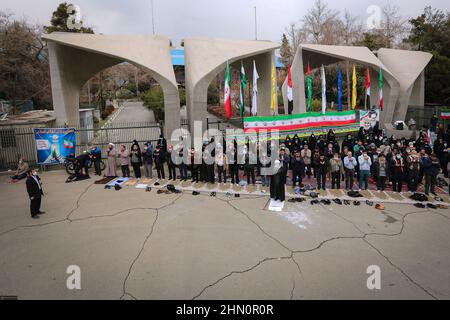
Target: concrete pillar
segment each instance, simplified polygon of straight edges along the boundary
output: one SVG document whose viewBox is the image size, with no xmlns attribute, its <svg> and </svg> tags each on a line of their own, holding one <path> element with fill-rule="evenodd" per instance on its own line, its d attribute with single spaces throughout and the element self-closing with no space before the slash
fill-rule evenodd
<svg viewBox="0 0 450 320">
<path fill-rule="evenodd" d="M 425 102 L 425 75 L 423 70 L 421 73 L 414 83 L 414 85 L 411 94 L 409 105 L 418 106 L 424 106 Z"/>
<path fill-rule="evenodd" d="M 72 126 L 79 126 L 79 98 L 82 87 L 92 76 L 104 69 L 123 62 L 114 58 L 100 55 L 66 46 L 62 46 L 49 41 L 48 46 L 49 50 L 50 70 L 52 90 L 53 104 L 56 115 L 56 125 L 61 126 L 65 125 Z"/>
<path fill-rule="evenodd" d="M 255 58 L 256 66 L 259 77 L 258 84 L 258 116 L 268 116 L 272 115 L 271 106 L 271 88 L 272 90 L 271 81 L 271 75 L 272 61 L 275 61 L 275 55 L 273 51 L 256 56 Z"/>
<path fill-rule="evenodd" d="M 292 69 L 293 95 L 294 101 L 293 110 L 293 114 L 305 113 L 307 109 L 306 103 L 305 88 L 305 71 L 303 67 L 303 57 L 302 48 L 298 46 L 297 52 L 294 58 L 291 69 Z"/>
<path fill-rule="evenodd" d="M 368 107 L 370 107 L 374 106 L 377 107 L 379 106 L 379 71 L 374 69 L 370 69 L 371 93 L 370 104 L 372 104 Z"/>
</svg>

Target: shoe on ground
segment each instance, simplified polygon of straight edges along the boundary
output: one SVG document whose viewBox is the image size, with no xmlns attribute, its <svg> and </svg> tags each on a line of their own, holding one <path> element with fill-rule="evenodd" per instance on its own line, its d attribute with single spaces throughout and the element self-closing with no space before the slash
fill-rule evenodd
<svg viewBox="0 0 450 320">
<path fill-rule="evenodd" d="M 32 219 L 39 219 L 41 218 L 37 215 L 33 216 L 32 215 Z"/>
</svg>

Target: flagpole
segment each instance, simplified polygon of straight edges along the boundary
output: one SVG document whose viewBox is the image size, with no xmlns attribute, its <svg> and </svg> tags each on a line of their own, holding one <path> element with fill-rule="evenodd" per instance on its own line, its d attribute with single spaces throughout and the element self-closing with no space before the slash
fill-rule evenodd
<svg viewBox="0 0 450 320">
<path fill-rule="evenodd" d="M 255 40 L 258 40 L 257 31 L 257 8 L 258 7 L 254 6 L 254 12 L 255 28 Z"/>
<path fill-rule="evenodd" d="M 152 21 L 152 27 L 153 35 L 155 35 L 155 30 L 154 15 L 154 4 L 153 0 L 151 0 L 151 5 Z"/>
</svg>

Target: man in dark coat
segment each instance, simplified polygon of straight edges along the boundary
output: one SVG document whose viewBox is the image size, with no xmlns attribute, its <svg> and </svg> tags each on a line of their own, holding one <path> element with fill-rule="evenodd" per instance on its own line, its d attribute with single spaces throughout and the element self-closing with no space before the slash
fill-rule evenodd
<svg viewBox="0 0 450 320">
<path fill-rule="evenodd" d="M 300 152 L 301 151 L 296 151 L 294 157 L 293 156 L 291 160 L 292 176 L 293 185 L 295 188 L 297 181 L 301 186 L 304 177 L 305 175 L 305 164 Z"/>
<path fill-rule="evenodd" d="M 278 201 L 285 201 L 285 172 L 279 160 L 276 160 L 274 166 L 274 174 L 271 178 L 270 185 L 270 193 L 271 199 Z"/>
<path fill-rule="evenodd" d="M 27 175 L 26 186 L 29 197 L 31 201 L 30 205 L 31 215 L 32 219 L 39 219 L 39 215 L 46 213 L 41 211 L 40 212 L 41 200 L 43 193 L 41 180 L 35 171 L 31 170 L 28 170 Z"/>
<path fill-rule="evenodd" d="M 166 157 L 164 152 L 162 149 L 161 145 L 157 145 L 157 146 L 154 152 L 153 153 L 153 161 L 156 167 L 157 173 L 158 175 L 158 179 L 165 179 L 165 176 L 164 165 Z"/>
</svg>

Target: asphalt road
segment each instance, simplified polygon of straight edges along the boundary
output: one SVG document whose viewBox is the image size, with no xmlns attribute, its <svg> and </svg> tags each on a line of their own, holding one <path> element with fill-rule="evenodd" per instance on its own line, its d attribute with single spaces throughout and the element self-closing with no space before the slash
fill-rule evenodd
<svg viewBox="0 0 450 320">
<path fill-rule="evenodd" d="M 13 185 L 7 184 L 7 177 L 0 177 L 0 295 L 16 295 L 21 299 L 315 299 L 450 299 L 450 210 L 422 209 L 406 204 L 386 202 L 384 212 L 362 202 L 360 206 L 312 205 L 308 202 L 286 204 L 282 212 L 267 211 L 268 196 L 244 196 L 237 198 L 218 193 L 216 198 L 209 196 L 209 191 L 195 197 L 189 192 L 178 194 L 158 194 L 154 188 L 149 193 L 129 185 L 118 191 L 104 189 L 104 185 L 93 185 L 93 179 L 66 185 L 64 172 L 55 171 L 42 174 L 45 195 L 42 206 L 46 213 L 37 221 L 29 217 L 29 202 L 23 181 Z M 81 290 L 68 290 L 67 283 L 73 273 L 68 266 L 79 266 Z M 370 290 L 367 284 L 377 267 L 381 287 Z"/>
</svg>

